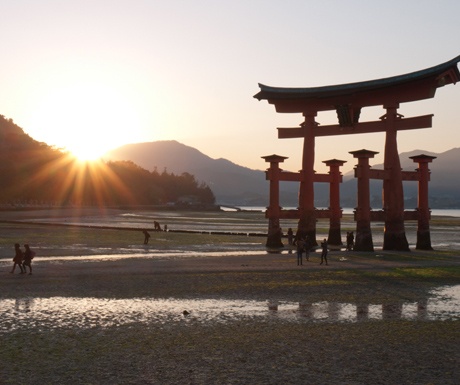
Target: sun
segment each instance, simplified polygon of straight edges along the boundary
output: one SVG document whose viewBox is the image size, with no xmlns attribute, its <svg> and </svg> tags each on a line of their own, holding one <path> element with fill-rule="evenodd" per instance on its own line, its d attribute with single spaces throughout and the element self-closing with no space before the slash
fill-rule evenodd
<svg viewBox="0 0 460 385">
<path fill-rule="evenodd" d="M 80 148 L 76 147 L 72 148 L 72 150 L 69 150 L 73 155 L 81 161 L 91 161 L 96 160 L 101 158 L 108 149 L 101 152 L 101 149 L 96 147 L 97 148 L 92 148 L 85 146 L 84 146 Z"/>
<path fill-rule="evenodd" d="M 128 100 L 119 93 L 109 87 L 92 83 L 81 83 L 72 85 L 55 90 L 41 100 L 31 122 L 28 132 L 33 138 L 69 151 L 81 160 L 91 160 L 98 159 L 109 150 L 127 143 L 131 143 L 136 140 L 139 129 L 139 119 L 135 109 Z"/>
</svg>

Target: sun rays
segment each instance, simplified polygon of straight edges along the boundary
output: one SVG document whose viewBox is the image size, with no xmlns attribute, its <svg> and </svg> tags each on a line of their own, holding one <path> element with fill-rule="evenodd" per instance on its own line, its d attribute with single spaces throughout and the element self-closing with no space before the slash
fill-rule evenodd
<svg viewBox="0 0 460 385">
<path fill-rule="evenodd" d="M 108 206 L 118 204 L 137 204 L 135 196 L 120 178 L 106 163 L 101 160 L 93 161 L 81 161 L 71 154 L 63 154 L 48 162 L 35 174 L 29 178 L 26 188 L 32 189 L 37 186 L 49 183 L 49 195 L 44 199 L 74 206 L 83 206 L 87 205 L 96 206 Z"/>
</svg>

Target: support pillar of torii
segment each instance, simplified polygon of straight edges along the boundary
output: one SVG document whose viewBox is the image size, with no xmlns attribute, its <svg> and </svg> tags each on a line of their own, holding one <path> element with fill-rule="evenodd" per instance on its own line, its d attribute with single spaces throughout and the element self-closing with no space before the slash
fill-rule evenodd
<svg viewBox="0 0 460 385">
<path fill-rule="evenodd" d="M 314 132 L 317 125 L 315 121 L 316 112 L 312 113 L 305 114 L 305 120 L 302 127 L 304 141 L 303 145 L 302 166 L 301 172 L 303 177 L 300 183 L 299 192 L 299 211 L 300 217 L 298 223 L 298 236 L 302 238 L 308 236 L 313 247 L 316 245 L 316 218 L 314 202 L 314 179 L 315 173 L 314 169 L 315 153 L 315 136 Z"/>
<path fill-rule="evenodd" d="M 279 185 L 281 169 L 279 168 L 279 164 L 288 158 L 273 154 L 275 155 L 266 156 L 262 157 L 265 161 L 270 163 L 270 167 L 267 171 L 267 178 L 270 182 L 269 191 L 269 205 L 267 215 L 269 222 L 268 234 L 266 246 L 273 248 L 280 248 L 284 246 L 281 239 L 282 233 L 280 225 L 281 208 L 279 202 Z"/>
<path fill-rule="evenodd" d="M 370 195 L 369 184 L 371 177 L 369 159 L 373 158 L 378 152 L 371 151 L 363 149 L 363 150 L 349 152 L 358 160 L 358 164 L 355 168 L 355 176 L 357 179 L 357 207 L 355 212 L 356 230 L 356 235 L 354 249 L 356 251 L 374 251 L 371 228 L 371 218 Z"/>
<path fill-rule="evenodd" d="M 329 185 L 329 199 L 330 221 L 328 240 L 328 245 L 341 245 L 343 244 L 341 236 L 341 227 L 342 209 L 340 205 L 340 184 L 342 181 L 342 176 L 340 172 L 340 168 L 346 161 L 335 159 L 330 159 L 332 160 L 323 161 L 330 169 L 329 173 L 331 178 Z"/>
<path fill-rule="evenodd" d="M 429 224 L 430 216 L 430 212 L 428 194 L 428 183 L 430 179 L 430 172 L 428 168 L 428 163 L 432 162 L 436 157 L 423 154 L 410 157 L 413 161 L 419 164 L 417 171 L 419 173 L 418 184 L 418 205 L 417 209 L 418 213 L 418 221 L 417 236 L 416 249 L 427 250 L 432 250 Z"/>
</svg>

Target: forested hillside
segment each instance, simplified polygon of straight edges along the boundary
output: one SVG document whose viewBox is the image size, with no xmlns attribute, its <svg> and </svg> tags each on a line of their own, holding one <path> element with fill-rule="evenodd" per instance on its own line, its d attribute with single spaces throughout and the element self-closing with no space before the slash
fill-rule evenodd
<svg viewBox="0 0 460 385">
<path fill-rule="evenodd" d="M 199 204 L 214 204 L 215 200 L 214 194 L 206 184 L 197 182 L 194 176 L 188 173 L 177 175 L 164 171 L 160 173 L 155 170 L 150 172 L 129 161 L 105 162 L 101 160 L 93 162 L 80 162 L 70 154 L 36 141 L 28 135 L 10 119 L 0 116 L 0 203 L 7 204 L 39 203 L 44 202 L 61 205 L 152 205 L 183 201 Z"/>
<path fill-rule="evenodd" d="M 128 144 L 111 150 L 105 154 L 104 159 L 119 160 L 130 160 L 149 170 L 153 170 L 157 167 L 162 170 L 165 166 L 170 171 L 178 173 L 189 172 L 212 187 L 218 203 L 223 204 L 253 206 L 267 206 L 269 202 L 269 184 L 266 179 L 264 171 L 251 169 L 237 165 L 226 159 L 213 159 L 194 148 L 185 145 L 176 141 L 158 141 L 152 142 Z M 426 154 L 437 157 L 429 165 L 431 172 L 429 187 L 430 208 L 460 208 L 460 169 L 458 165 L 460 158 L 460 148 L 454 148 L 439 154 L 420 149 L 400 154 L 401 166 L 406 171 L 415 171 L 418 166 L 410 157 L 414 155 Z M 357 182 L 353 171 L 344 176 L 340 189 L 342 207 L 356 207 L 357 195 Z M 298 207 L 299 182 L 280 182 L 280 205 L 284 207 Z M 418 184 L 413 181 L 406 181 L 404 187 L 405 207 L 410 209 L 417 207 Z M 315 183 L 315 207 L 329 207 L 329 185 L 325 183 Z M 381 209 L 383 180 L 370 180 L 370 190 L 372 201 L 371 206 L 375 209 Z M 382 164 L 372 164 L 373 169 L 384 169 Z M 261 167 L 265 169 L 269 165 L 261 160 Z M 356 162 L 351 158 L 349 162 Z"/>
</svg>

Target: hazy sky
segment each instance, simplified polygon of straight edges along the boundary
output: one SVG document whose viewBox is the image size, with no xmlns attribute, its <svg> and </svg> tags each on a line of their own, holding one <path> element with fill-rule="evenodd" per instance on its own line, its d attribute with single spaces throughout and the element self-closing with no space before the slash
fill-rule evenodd
<svg viewBox="0 0 460 385">
<path fill-rule="evenodd" d="M 437 65 L 460 55 L 458 40 L 460 35 L 460 2 L 456 0 L 318 1 L 220 0 L 184 1 L 128 0 L 16 0 L 0 2 L 0 30 L 2 53 L 0 63 L 0 113 L 13 120 L 35 139 L 78 151 L 89 150 L 100 154 L 121 144 L 173 139 L 196 148 L 213 158 L 226 158 L 238 164 L 257 169 L 265 169 L 267 165 L 260 157 L 274 153 L 288 157 L 282 168 L 295 171 L 300 168 L 302 139 L 278 139 L 276 127 L 294 127 L 303 121 L 301 114 L 277 114 L 273 106 L 252 97 L 259 91 L 258 82 L 272 86 L 307 87 L 362 81 L 408 73 Z M 434 113 L 434 128 L 398 133 L 399 152 L 421 149 L 442 152 L 460 145 L 460 84 L 438 89 L 435 99 L 409 104 L 402 104 L 399 112 L 407 117 Z M 325 171 L 321 161 L 333 158 L 347 160 L 346 169 L 351 169 L 356 162 L 348 152 L 364 148 L 383 153 L 384 134 L 375 134 L 316 138 L 316 171 Z M 363 109 L 362 120 L 375 120 L 385 112 L 382 108 Z M 335 113 L 318 114 L 317 121 L 323 124 L 335 124 Z"/>
</svg>

